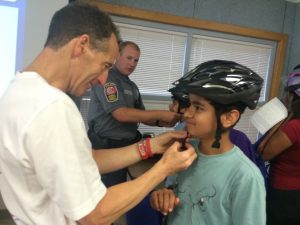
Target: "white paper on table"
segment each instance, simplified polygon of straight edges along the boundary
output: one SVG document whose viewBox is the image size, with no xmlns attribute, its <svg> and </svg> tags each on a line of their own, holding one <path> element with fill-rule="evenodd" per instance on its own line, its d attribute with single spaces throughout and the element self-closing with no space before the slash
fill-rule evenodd
<svg viewBox="0 0 300 225">
<path fill-rule="evenodd" d="M 279 122 L 284 119 L 288 116 L 288 112 L 287 109 L 283 103 L 276 97 L 271 100 L 262 106 L 253 114 L 251 118 L 251 122 L 256 129 L 262 134 L 266 133 L 267 131 Z"/>
</svg>

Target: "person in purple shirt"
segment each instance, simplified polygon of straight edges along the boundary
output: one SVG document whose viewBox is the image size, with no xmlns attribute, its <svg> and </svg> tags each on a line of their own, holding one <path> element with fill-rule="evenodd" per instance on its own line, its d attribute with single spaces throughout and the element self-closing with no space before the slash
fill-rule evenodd
<svg viewBox="0 0 300 225">
<path fill-rule="evenodd" d="M 251 142 L 245 133 L 239 130 L 233 129 L 232 129 L 230 134 L 230 138 L 233 144 L 234 144 L 239 147 L 248 158 L 255 164 L 257 164 L 257 158 Z"/>
</svg>

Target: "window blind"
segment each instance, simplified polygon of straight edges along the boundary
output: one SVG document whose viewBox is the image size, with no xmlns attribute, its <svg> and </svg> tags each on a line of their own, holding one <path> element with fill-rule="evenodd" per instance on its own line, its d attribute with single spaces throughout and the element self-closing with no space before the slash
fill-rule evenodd
<svg viewBox="0 0 300 225">
<path fill-rule="evenodd" d="M 271 57 L 272 46 L 247 42 L 238 41 L 230 40 L 223 38 L 216 38 L 204 36 L 194 35 L 192 38 L 191 50 L 189 66 L 189 70 L 193 69 L 196 66 L 201 63 L 209 60 L 218 59 L 234 61 L 241 64 L 246 66 L 251 69 L 259 75 L 266 81 L 268 80 L 268 73 Z M 266 97 L 266 88 L 267 82 L 264 82 L 264 86 L 261 92 L 261 96 L 260 101 L 265 101 Z"/>
<path fill-rule="evenodd" d="M 163 96 L 171 96 L 167 91 L 171 86 L 171 83 L 181 77 L 183 72 L 184 57 L 186 38 L 186 33 L 175 32 L 137 26 L 133 26 L 117 23 L 120 30 L 121 36 L 124 41 L 127 40 L 135 42 L 139 45 L 141 52 L 140 60 L 136 69 L 130 76 L 130 77 L 138 86 L 142 95 Z"/>
</svg>

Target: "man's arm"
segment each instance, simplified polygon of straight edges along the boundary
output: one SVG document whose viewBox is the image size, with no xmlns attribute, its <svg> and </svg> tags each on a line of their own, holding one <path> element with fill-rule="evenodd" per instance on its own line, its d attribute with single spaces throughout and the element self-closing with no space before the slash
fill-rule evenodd
<svg viewBox="0 0 300 225">
<path fill-rule="evenodd" d="M 184 170 L 190 166 L 196 157 L 195 149 L 189 144 L 187 151 L 180 152 L 180 148 L 181 146 L 179 142 L 175 142 L 163 155 L 161 159 L 149 170 L 139 177 L 133 180 L 108 188 L 107 193 L 92 212 L 80 220 L 79 222 L 84 225 L 95 224 L 110 224 L 120 216 L 133 207 L 139 202 L 153 189 L 168 176 L 181 170 Z"/>
<path fill-rule="evenodd" d="M 172 127 L 178 122 L 180 118 L 180 114 L 166 110 L 144 110 L 132 108 L 124 107 L 122 107 L 117 109 L 112 112 L 113 117 L 120 122 L 126 122 L 143 123 L 149 125 L 156 125 L 156 121 L 161 121 L 161 124 L 168 127 Z"/>
<path fill-rule="evenodd" d="M 121 169 L 129 166 L 142 160 L 139 154 L 137 144 L 133 144 L 125 147 L 110 149 L 93 150 L 93 157 L 96 162 L 101 173 L 106 173 Z M 171 132 L 167 132 L 150 139 L 150 144 L 153 154 L 161 154 L 173 144 L 177 140 L 181 140 L 187 137 L 187 131 L 173 131 Z"/>
</svg>

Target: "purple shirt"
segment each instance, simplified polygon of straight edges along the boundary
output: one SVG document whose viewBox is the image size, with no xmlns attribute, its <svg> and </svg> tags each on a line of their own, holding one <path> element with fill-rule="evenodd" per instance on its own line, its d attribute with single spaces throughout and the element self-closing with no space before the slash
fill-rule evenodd
<svg viewBox="0 0 300 225">
<path fill-rule="evenodd" d="M 238 130 L 234 129 L 233 128 L 230 132 L 230 138 L 231 142 L 240 148 L 243 152 L 252 162 L 256 164 L 256 159 L 253 147 L 252 148 L 252 144 L 248 137 L 242 132 Z"/>
</svg>

